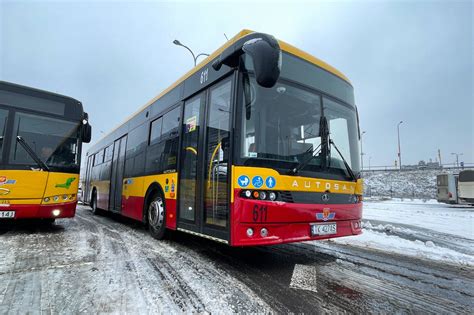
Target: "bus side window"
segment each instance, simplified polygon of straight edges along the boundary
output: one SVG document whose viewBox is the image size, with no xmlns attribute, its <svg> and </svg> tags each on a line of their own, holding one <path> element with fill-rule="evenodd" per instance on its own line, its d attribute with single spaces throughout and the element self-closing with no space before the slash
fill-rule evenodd
<svg viewBox="0 0 474 315">
<path fill-rule="evenodd" d="M 179 116 L 180 112 L 179 107 L 168 112 L 158 119 L 152 122 L 150 133 L 149 147 L 147 152 L 146 165 L 146 172 L 159 173 L 169 170 L 176 170 L 176 161 L 178 142 Z"/>
<path fill-rule="evenodd" d="M 147 144 L 148 124 L 142 124 L 134 129 L 128 133 L 128 137 L 126 143 L 125 163 L 124 174 L 125 177 L 133 177 L 138 176 L 144 172 L 145 153 Z"/>
<path fill-rule="evenodd" d="M 161 117 L 152 122 L 150 132 L 149 147 L 147 150 L 146 159 L 145 172 L 160 172 L 161 170 L 160 156 L 161 156 L 163 148 L 160 144 L 161 133 L 163 122 L 163 118 Z"/>
<path fill-rule="evenodd" d="M 152 122 L 151 124 L 150 135 L 149 144 L 150 146 L 155 144 L 159 142 L 161 136 L 161 132 L 163 123 L 163 118 L 161 117 Z"/>
<path fill-rule="evenodd" d="M 163 153 L 162 158 L 163 171 L 168 170 L 176 170 L 178 149 L 178 139 L 180 120 L 180 111 L 181 107 L 178 107 L 166 113 L 163 117 L 163 121 L 162 140 L 164 143 L 164 149 Z"/>
</svg>

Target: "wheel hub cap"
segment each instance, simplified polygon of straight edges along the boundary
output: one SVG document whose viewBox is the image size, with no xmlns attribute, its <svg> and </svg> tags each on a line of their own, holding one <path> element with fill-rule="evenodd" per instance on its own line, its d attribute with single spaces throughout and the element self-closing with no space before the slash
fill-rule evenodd
<svg viewBox="0 0 474 315">
<path fill-rule="evenodd" d="M 164 211 L 163 202 L 161 198 L 156 199 L 158 200 L 153 201 L 150 205 L 148 213 L 149 215 L 149 224 L 156 228 L 160 228 L 163 224 L 164 218 Z"/>
</svg>

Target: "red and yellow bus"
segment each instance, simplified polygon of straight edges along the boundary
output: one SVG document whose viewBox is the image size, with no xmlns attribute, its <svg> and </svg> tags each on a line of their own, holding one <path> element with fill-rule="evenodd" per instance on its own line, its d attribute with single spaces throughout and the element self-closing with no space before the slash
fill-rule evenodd
<svg viewBox="0 0 474 315">
<path fill-rule="evenodd" d="M 7 82 L 0 81 L 0 221 L 4 219 L 26 219 L 37 218 L 52 223 L 57 218 L 74 217 L 76 207 L 82 142 L 90 142 L 91 128 L 88 122 L 88 115 L 83 110 L 82 104 L 77 100 L 64 96 Z"/>
<path fill-rule="evenodd" d="M 358 117 L 351 83 L 342 73 L 320 60 L 288 44 L 265 34 L 243 30 L 167 89 L 143 107 L 129 119 L 94 145 L 88 153 L 87 172 L 85 178 L 85 202 L 90 204 L 94 213 L 102 209 L 144 222 L 154 237 L 160 239 L 168 228 L 208 238 L 234 246 L 263 245 L 313 240 L 361 234 L 362 182 L 360 175 Z"/>
</svg>

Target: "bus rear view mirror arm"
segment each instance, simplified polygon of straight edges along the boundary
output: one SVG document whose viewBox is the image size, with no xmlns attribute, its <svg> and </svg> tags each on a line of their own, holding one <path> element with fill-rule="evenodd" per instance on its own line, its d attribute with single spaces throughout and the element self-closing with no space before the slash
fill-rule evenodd
<svg viewBox="0 0 474 315">
<path fill-rule="evenodd" d="M 91 141 L 92 133 L 92 129 L 88 121 L 88 114 L 84 112 L 83 123 L 81 127 L 81 139 L 83 143 L 88 143 Z"/>
<path fill-rule="evenodd" d="M 252 60 L 257 82 L 261 86 L 269 88 L 273 87 L 277 81 L 280 75 L 281 65 L 281 50 L 277 40 L 273 36 L 261 33 L 252 33 L 240 39 L 231 46 L 224 50 L 212 65 L 217 72 L 221 67 L 224 64 L 231 67 L 236 67 L 238 64 L 239 56 L 245 53 L 250 56 Z"/>
</svg>

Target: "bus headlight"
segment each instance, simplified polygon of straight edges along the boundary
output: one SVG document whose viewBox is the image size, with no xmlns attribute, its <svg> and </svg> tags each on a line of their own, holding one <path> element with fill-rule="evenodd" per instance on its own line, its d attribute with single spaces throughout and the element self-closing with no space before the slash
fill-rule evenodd
<svg viewBox="0 0 474 315">
<path fill-rule="evenodd" d="M 68 196 L 66 195 L 64 195 L 62 196 L 63 200 L 67 200 L 68 198 Z"/>
<path fill-rule="evenodd" d="M 276 196 L 277 197 L 275 192 L 269 192 L 269 199 L 272 201 L 276 200 Z"/>
<path fill-rule="evenodd" d="M 264 191 L 261 191 L 259 197 L 259 199 L 264 200 L 266 199 L 267 195 L 268 194 Z"/>
<path fill-rule="evenodd" d="M 45 197 L 44 200 L 44 202 L 49 202 L 50 200 L 50 198 L 49 197 Z"/>
<path fill-rule="evenodd" d="M 60 215 L 61 211 L 58 209 L 54 209 L 52 212 L 53 216 L 55 216 L 56 217 Z"/>
<path fill-rule="evenodd" d="M 56 203 L 59 199 L 59 196 L 54 196 L 53 199 Z"/>
<path fill-rule="evenodd" d="M 244 196 L 248 198 L 249 198 L 253 195 L 252 194 L 250 190 L 246 190 L 244 193 Z"/>
<path fill-rule="evenodd" d="M 268 235 L 268 230 L 266 228 L 262 228 L 260 232 L 261 237 L 267 237 Z"/>
</svg>

